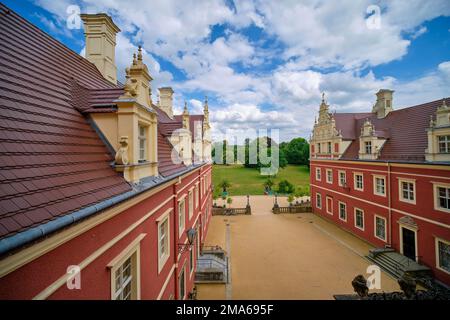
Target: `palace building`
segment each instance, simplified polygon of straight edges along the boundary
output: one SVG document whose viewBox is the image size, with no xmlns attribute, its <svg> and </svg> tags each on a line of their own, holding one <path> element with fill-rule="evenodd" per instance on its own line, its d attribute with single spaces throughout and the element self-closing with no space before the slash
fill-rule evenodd
<svg viewBox="0 0 450 320">
<path fill-rule="evenodd" d="M 314 213 L 326 218 L 346 230 L 379 248 L 379 252 L 396 252 L 408 258 L 385 262 L 393 269 L 396 263 L 414 265 L 428 269 L 440 281 L 450 285 L 450 99 L 447 98 L 401 109 L 395 110 L 393 96 L 394 91 L 382 89 L 376 95 L 376 101 L 370 113 L 342 113 L 330 112 L 328 103 L 322 98 L 318 119 L 315 123 L 310 143 L 311 185 L 311 195 Z"/>
<path fill-rule="evenodd" d="M 0 299 L 188 299 L 193 296 L 196 262 L 206 235 L 211 214 L 211 145 L 208 102 L 204 103 L 204 115 L 190 115 L 186 104 L 182 115 L 173 115 L 173 89 L 159 88 L 159 101 L 155 105 L 152 101 L 151 76 L 143 59 L 141 47 L 131 58 L 124 85 L 118 82 L 115 58 L 116 34 L 121 31 L 107 14 L 83 14 L 86 48 L 86 58 L 72 51 L 5 6 L 0 4 L 0 160 Z"/>
</svg>

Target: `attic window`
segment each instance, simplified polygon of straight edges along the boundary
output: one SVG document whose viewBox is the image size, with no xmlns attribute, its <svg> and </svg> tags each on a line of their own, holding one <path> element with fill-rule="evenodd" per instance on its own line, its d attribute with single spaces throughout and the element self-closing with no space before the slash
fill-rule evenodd
<svg viewBox="0 0 450 320">
<path fill-rule="evenodd" d="M 450 135 L 447 135 L 443 136 L 438 136 L 439 149 L 439 153 L 450 153 Z"/>
<path fill-rule="evenodd" d="M 368 154 L 372 154 L 372 145 L 371 141 L 366 141 L 365 144 L 365 153 Z"/>
<path fill-rule="evenodd" d="M 139 125 L 139 137 L 138 135 L 139 143 L 139 162 L 146 161 L 147 150 L 146 145 L 146 127 Z"/>
<path fill-rule="evenodd" d="M 331 154 L 332 153 L 332 149 L 331 146 L 332 148 L 331 142 L 328 142 L 327 145 L 328 153 Z"/>
</svg>

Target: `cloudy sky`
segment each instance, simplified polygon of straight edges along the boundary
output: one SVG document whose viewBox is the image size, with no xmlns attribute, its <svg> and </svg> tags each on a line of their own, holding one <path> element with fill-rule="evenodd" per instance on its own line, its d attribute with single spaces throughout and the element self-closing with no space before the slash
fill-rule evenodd
<svg viewBox="0 0 450 320">
<path fill-rule="evenodd" d="M 82 54 L 84 50 L 84 38 L 82 29 L 69 29 L 72 11 L 70 5 L 78 5 L 83 13 L 108 12 L 122 31 L 118 36 L 116 52 L 119 79 L 123 79 L 124 68 L 130 64 L 133 52 L 140 43 L 145 51 L 145 59 L 155 80 L 151 87 L 172 86 L 176 92 L 176 111 L 181 112 L 183 100 L 187 100 L 192 113 L 201 112 L 204 96 L 208 95 L 215 138 L 220 138 L 224 130 L 261 129 L 280 129 L 280 140 L 287 140 L 297 136 L 308 137 L 320 104 L 321 92 L 325 92 L 332 110 L 339 112 L 369 111 L 375 100 L 375 92 L 381 88 L 395 89 L 394 108 L 400 108 L 450 96 L 450 0 L 398 0 L 387 1 L 345 0 L 335 1 L 313 0 L 282 1 L 200 0 L 143 0 L 131 1 L 109 0 L 7 0 L 3 2 L 75 51 Z"/>
</svg>

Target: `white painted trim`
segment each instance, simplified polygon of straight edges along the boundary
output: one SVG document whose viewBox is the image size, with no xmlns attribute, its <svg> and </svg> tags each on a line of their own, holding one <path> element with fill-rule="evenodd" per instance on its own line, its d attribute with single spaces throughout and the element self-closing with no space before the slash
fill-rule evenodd
<svg viewBox="0 0 450 320">
<path fill-rule="evenodd" d="M 184 230 L 186 229 L 186 202 L 184 196 L 180 201 L 179 199 L 177 204 L 178 206 L 177 210 L 178 228 L 178 238 L 181 238 L 182 235 Z M 183 205 L 183 210 L 184 212 L 181 211 L 182 213 L 183 224 L 181 228 L 181 226 L 180 220 L 181 222 L 180 211 L 180 207 L 182 203 Z"/>
<path fill-rule="evenodd" d="M 413 231 L 415 235 L 415 251 L 416 255 L 415 260 L 417 263 L 419 257 L 418 244 L 417 229 L 413 228 L 412 228 L 401 223 L 399 223 L 399 228 L 400 246 L 400 252 L 403 256 L 403 228 Z"/>
<path fill-rule="evenodd" d="M 333 171 L 332 169 L 328 169 L 327 167 L 326 172 L 326 183 L 331 184 L 333 184 Z M 328 173 L 331 173 L 331 181 L 327 178 L 329 177 Z"/>
<path fill-rule="evenodd" d="M 329 196 L 326 196 L 326 212 L 331 215 L 333 215 L 333 198 Z M 328 204 L 328 200 L 330 200 L 331 204 L 331 212 L 329 209 Z"/>
<path fill-rule="evenodd" d="M 438 195 L 438 189 L 439 187 L 450 188 L 450 183 L 432 182 L 434 181 L 430 182 L 433 184 L 433 198 L 434 209 L 437 211 L 445 212 L 446 213 L 450 213 L 450 209 L 443 208 L 439 206 Z"/>
<path fill-rule="evenodd" d="M 315 173 L 315 177 L 316 181 L 321 181 L 321 175 L 322 177 L 321 170 L 322 172 L 321 168 L 316 168 Z M 318 172 L 319 174 L 319 175 L 317 174 Z"/>
<path fill-rule="evenodd" d="M 322 195 L 318 192 L 316 192 L 315 203 L 317 208 L 322 209 Z M 319 195 L 320 201 L 320 207 L 318 204 L 318 200 L 317 202 L 318 197 Z"/>
<path fill-rule="evenodd" d="M 385 175 L 375 175 L 374 173 L 373 178 L 373 194 L 379 196 L 386 197 L 387 184 L 386 183 L 387 180 Z M 384 180 L 384 193 L 378 193 L 377 190 L 377 186 L 376 181 L 377 177 L 379 180 L 380 178 Z"/>
<path fill-rule="evenodd" d="M 354 227 L 360 230 L 364 231 L 365 229 L 365 214 L 364 210 L 360 208 L 354 207 Z M 358 210 L 362 212 L 362 218 L 363 226 L 361 227 L 357 226 L 356 221 L 357 223 L 356 216 L 356 211 Z"/>
<path fill-rule="evenodd" d="M 173 275 L 175 268 L 175 264 L 174 264 L 171 269 L 164 283 L 162 288 L 161 288 L 160 292 L 157 297 L 157 300 L 160 300 L 165 291 L 170 280 Z"/>
<path fill-rule="evenodd" d="M 311 186 L 324 190 L 338 194 L 345 197 L 357 200 L 363 202 L 389 210 L 389 207 L 373 202 L 363 199 L 342 193 L 331 189 L 325 188 L 321 186 L 313 184 L 310 184 Z M 401 214 L 405 215 L 436 225 L 446 228 L 450 229 L 450 225 L 437 221 L 419 216 L 414 214 L 393 208 L 391 208 L 391 210 Z"/>
<path fill-rule="evenodd" d="M 364 190 L 364 176 L 362 172 L 353 172 L 353 178 L 354 186 L 354 190 L 363 192 Z M 357 181 L 356 176 L 361 176 L 362 178 L 362 188 L 357 188 Z"/>
<path fill-rule="evenodd" d="M 135 265 L 132 265 L 133 270 L 131 270 L 135 272 L 135 287 L 131 289 L 136 291 L 134 293 L 136 300 L 140 300 L 141 295 L 140 290 L 141 279 L 140 274 L 140 242 L 146 235 L 145 233 L 141 234 L 127 246 L 124 250 L 111 261 L 106 265 L 110 270 L 110 286 L 111 294 L 110 299 L 114 301 L 115 291 L 115 273 L 118 268 L 129 258 L 135 254 L 135 261 L 131 262 Z"/>
<path fill-rule="evenodd" d="M 387 219 L 384 217 L 380 215 L 374 214 L 374 237 L 385 242 L 387 242 Z M 384 220 L 384 239 L 377 236 L 376 231 L 376 222 L 377 218 Z"/>
<path fill-rule="evenodd" d="M 168 261 L 171 254 L 171 247 L 170 218 L 170 214 L 173 210 L 173 208 L 169 208 L 157 221 L 157 248 L 158 270 L 158 274 L 161 274 L 160 273 Z M 160 226 L 166 221 L 168 221 L 167 225 L 168 227 L 167 233 L 168 243 L 168 253 L 163 256 L 161 256 L 161 252 L 160 237 L 161 237 Z"/>
<path fill-rule="evenodd" d="M 340 176 L 342 172 L 343 173 L 345 178 L 345 182 L 347 185 L 347 175 L 345 170 L 338 170 L 338 185 L 342 187 L 344 187 L 344 186 L 341 182 Z"/>
<path fill-rule="evenodd" d="M 180 269 L 181 270 L 178 275 L 177 280 L 178 291 L 179 293 L 181 292 L 180 279 L 181 274 L 184 273 L 184 290 L 184 294 L 182 297 L 178 297 L 181 298 L 178 300 L 185 300 L 187 288 L 186 287 L 186 276 L 187 278 L 186 271 L 186 260 L 183 265 Z"/>
<path fill-rule="evenodd" d="M 438 243 L 440 242 L 447 243 L 445 244 L 450 245 L 450 241 L 437 237 L 435 237 L 435 248 L 436 264 L 436 268 L 441 271 L 445 273 L 450 274 L 450 270 L 446 270 L 440 267 L 439 250 L 439 248 Z"/>
<path fill-rule="evenodd" d="M 417 195 L 416 188 L 416 184 L 415 179 L 410 179 L 402 178 L 398 177 L 398 185 L 399 201 L 411 204 L 416 204 Z M 403 198 L 403 193 L 402 182 L 410 183 L 413 184 L 413 200 Z"/>
<path fill-rule="evenodd" d="M 338 204 L 338 218 L 342 221 L 347 222 L 348 218 L 348 214 L 347 205 L 345 202 L 339 201 Z M 341 217 L 340 204 L 344 204 L 345 208 L 345 219 L 342 219 Z"/>
</svg>

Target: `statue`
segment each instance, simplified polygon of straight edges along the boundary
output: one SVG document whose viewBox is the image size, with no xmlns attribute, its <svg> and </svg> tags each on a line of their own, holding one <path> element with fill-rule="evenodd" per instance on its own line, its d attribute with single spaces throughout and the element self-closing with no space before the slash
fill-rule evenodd
<svg viewBox="0 0 450 320">
<path fill-rule="evenodd" d="M 353 287 L 355 292 L 360 296 L 358 297 L 364 298 L 368 296 L 368 293 L 369 289 L 367 285 L 367 281 L 364 277 L 363 275 L 358 275 L 353 279 L 352 284 Z"/>
<path fill-rule="evenodd" d="M 128 156 L 128 137 L 126 136 L 122 136 L 119 141 L 120 146 L 115 156 L 115 161 L 116 165 L 126 165 L 129 163 Z"/>
<path fill-rule="evenodd" d="M 406 298 L 408 299 L 412 299 L 415 297 L 416 293 L 416 282 L 414 278 L 405 273 L 398 281 L 398 283 Z"/>
<path fill-rule="evenodd" d="M 137 96 L 137 91 L 138 87 L 137 80 L 133 78 L 131 78 L 130 73 L 130 69 L 128 68 L 126 68 L 126 81 L 124 86 L 124 90 L 125 92 L 123 96 L 124 97 L 129 97 L 129 98 Z"/>
</svg>

